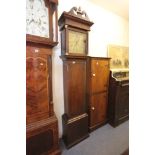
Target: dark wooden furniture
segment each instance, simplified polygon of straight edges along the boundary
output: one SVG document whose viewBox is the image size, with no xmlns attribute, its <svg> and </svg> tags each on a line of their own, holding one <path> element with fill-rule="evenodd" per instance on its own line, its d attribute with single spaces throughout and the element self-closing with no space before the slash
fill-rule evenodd
<svg viewBox="0 0 155 155">
<path fill-rule="evenodd" d="M 42 154 L 50 155 L 60 155 L 61 153 L 59 148 L 58 125 L 58 121 L 53 110 L 52 84 L 52 47 L 56 45 L 56 43 L 53 38 L 55 36 L 51 35 L 53 30 L 50 27 L 49 32 L 49 38 L 46 38 L 29 34 L 26 35 L 26 92 L 26 155 L 44 155 Z M 46 4 L 49 10 L 49 19 L 54 19 L 53 13 L 57 11 L 57 1 L 50 1 L 45 0 Z"/>
<path fill-rule="evenodd" d="M 88 90 L 87 96 L 89 111 L 89 127 L 90 131 L 91 131 L 104 124 L 107 122 L 107 113 L 108 99 L 108 95 L 109 77 L 109 62 L 110 58 L 93 57 L 89 57 L 88 60 L 88 75 L 87 73 L 88 84 L 87 88 Z"/>
<path fill-rule="evenodd" d="M 88 133 L 88 116 L 87 112 L 86 95 L 86 58 L 85 56 L 81 57 L 66 56 L 62 56 L 63 63 L 63 67 L 64 87 L 64 98 L 65 112 L 63 116 L 62 115 L 63 129 L 63 138 L 67 148 L 69 148 L 75 144 L 79 142 L 89 136 Z"/>
<path fill-rule="evenodd" d="M 129 119 L 129 83 L 128 72 L 119 71 L 115 71 L 115 72 L 110 71 L 110 76 L 109 93 L 109 102 L 108 111 L 109 123 L 114 127 L 118 126 L 120 124 L 125 121 Z"/>
<path fill-rule="evenodd" d="M 89 136 L 88 131 L 88 110 L 86 99 L 86 86 L 87 62 L 87 58 L 86 56 L 88 52 L 88 32 L 93 24 L 89 19 L 85 11 L 83 11 L 79 8 L 74 7 L 68 12 L 63 12 L 58 21 L 59 26 L 61 33 L 61 58 L 63 61 L 63 72 L 64 94 L 64 100 L 65 112 L 62 117 L 63 129 L 63 138 L 67 148 L 69 148 L 84 139 Z"/>
</svg>

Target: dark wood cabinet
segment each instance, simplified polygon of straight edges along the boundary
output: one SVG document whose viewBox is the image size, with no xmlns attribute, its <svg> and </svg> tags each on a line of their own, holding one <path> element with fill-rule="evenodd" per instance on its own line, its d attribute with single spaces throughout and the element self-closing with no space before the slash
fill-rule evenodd
<svg viewBox="0 0 155 155">
<path fill-rule="evenodd" d="M 72 146 L 88 136 L 88 116 L 87 112 L 86 93 L 86 66 L 87 68 L 86 61 L 86 57 L 84 56 L 75 56 L 61 56 L 61 57 L 63 61 L 63 67 L 64 87 L 64 98 L 65 112 L 63 116 L 62 115 L 63 127 L 63 138 L 67 147 L 68 148 Z"/>
<path fill-rule="evenodd" d="M 114 127 L 118 126 L 120 124 L 125 121 L 129 119 L 129 81 L 128 77 L 119 77 L 122 76 L 125 72 L 120 72 L 116 73 L 110 72 L 110 78 L 109 95 L 109 102 L 108 111 L 109 123 Z"/>
<path fill-rule="evenodd" d="M 87 90 L 87 98 L 89 110 L 89 128 L 91 131 L 104 124 L 107 120 L 107 113 L 108 99 L 108 95 L 109 77 L 109 58 L 90 57 L 89 56 L 87 62 L 88 68 L 87 77 L 88 81 Z"/>
</svg>

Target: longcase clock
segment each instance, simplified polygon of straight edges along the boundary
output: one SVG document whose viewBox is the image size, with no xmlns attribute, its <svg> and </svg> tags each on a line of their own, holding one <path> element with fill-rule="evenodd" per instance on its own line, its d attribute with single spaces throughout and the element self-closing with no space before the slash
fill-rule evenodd
<svg viewBox="0 0 155 155">
<path fill-rule="evenodd" d="M 63 12 L 58 21 L 59 26 L 61 33 L 61 58 L 63 61 L 63 71 L 64 93 L 64 106 L 65 112 L 62 117 L 63 129 L 63 138 L 67 148 L 69 148 L 89 136 L 88 131 L 88 117 L 87 108 L 88 110 L 86 99 L 86 78 L 87 68 L 86 61 L 87 63 L 88 43 L 88 32 L 90 31 L 90 27 L 94 24 L 89 19 L 85 11 L 83 11 L 79 8 L 74 7 L 68 12 Z"/>
<path fill-rule="evenodd" d="M 57 9 L 58 1 L 54 0 L 27 0 L 26 7 L 26 155 L 40 155 L 44 154 L 51 155 L 60 155 L 60 152 L 58 144 L 58 121 L 53 110 L 52 85 L 52 64 L 51 60 L 52 54 L 52 47 L 56 46 L 57 42 Z"/>
</svg>

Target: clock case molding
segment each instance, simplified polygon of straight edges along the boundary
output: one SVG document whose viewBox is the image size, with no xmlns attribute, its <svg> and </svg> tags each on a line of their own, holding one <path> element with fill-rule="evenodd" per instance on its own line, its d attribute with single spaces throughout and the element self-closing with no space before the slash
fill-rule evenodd
<svg viewBox="0 0 155 155">
<path fill-rule="evenodd" d="M 63 12 L 58 21 L 59 29 L 61 32 L 61 55 L 65 55 L 80 56 L 84 56 L 88 54 L 88 37 L 89 37 L 88 33 L 90 30 L 90 28 L 94 23 L 90 21 L 88 16 L 87 15 L 85 11 L 81 11 L 81 9 L 76 9 L 78 8 L 74 7 L 68 12 Z M 84 54 L 76 53 L 71 53 L 71 51 L 69 51 L 69 30 L 74 31 L 87 34 L 86 45 L 86 49 Z"/>
<path fill-rule="evenodd" d="M 26 41 L 27 43 L 31 42 L 29 43 L 34 43 L 52 46 L 53 47 L 57 45 L 58 43 L 58 23 L 57 21 L 58 15 L 57 11 L 58 7 L 57 9 L 58 4 L 58 0 L 44 0 L 45 2 L 46 7 L 48 8 L 49 16 L 49 38 L 42 37 L 29 34 L 26 34 Z M 55 24 L 53 23 L 54 19 L 55 17 Z M 55 27 L 55 31 L 53 31 L 53 27 Z M 54 38 L 55 36 L 55 40 Z"/>
</svg>

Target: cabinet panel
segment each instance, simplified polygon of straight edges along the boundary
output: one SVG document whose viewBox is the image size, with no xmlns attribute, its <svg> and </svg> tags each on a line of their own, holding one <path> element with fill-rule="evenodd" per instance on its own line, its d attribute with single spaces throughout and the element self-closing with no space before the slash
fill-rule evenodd
<svg viewBox="0 0 155 155">
<path fill-rule="evenodd" d="M 109 67 L 109 58 L 93 57 L 89 57 L 88 60 L 88 82 L 87 91 L 88 89 L 88 98 L 89 114 L 89 128 L 91 131 L 104 124 L 107 122 L 107 113 L 108 95 L 109 77 L 109 72 L 110 74 Z"/>
<path fill-rule="evenodd" d="M 27 141 L 27 147 L 26 149 L 27 155 L 34 155 L 41 154 L 41 153 L 49 151 L 51 148 L 52 146 L 53 148 L 53 134 L 52 130 L 48 130 L 46 131 L 41 133 L 37 135 L 33 136 L 29 139 Z"/>
<path fill-rule="evenodd" d="M 107 113 L 107 93 L 99 93 L 101 94 L 92 95 L 90 99 L 91 100 L 90 103 L 91 103 L 90 106 L 90 125 L 91 127 L 97 125 L 98 123 L 102 123 L 102 122 L 106 121 Z"/>
<path fill-rule="evenodd" d="M 33 110 L 34 114 L 35 112 L 48 111 L 49 108 L 48 103 L 49 103 L 48 99 L 48 95 L 49 93 L 47 87 L 48 89 L 48 76 L 47 61 L 45 58 L 41 57 L 27 57 L 26 62 L 26 69 L 27 73 L 26 76 L 27 84 L 26 82 L 27 90 L 27 115 L 31 115 Z M 41 106 L 36 106 L 39 104 Z"/>
<path fill-rule="evenodd" d="M 50 117 L 47 119 L 46 119 L 32 123 L 28 125 L 27 124 L 26 131 L 26 155 L 35 155 L 52 154 L 52 155 L 56 153 L 58 154 L 56 155 L 60 155 L 60 151 L 58 148 L 59 139 L 58 138 L 58 122 L 56 117 L 55 115 L 51 117 Z"/>
<path fill-rule="evenodd" d="M 129 113 L 129 86 L 123 86 L 125 87 L 121 87 L 119 94 L 119 98 L 118 101 L 119 99 L 118 104 L 119 104 L 118 107 L 118 115 L 119 119 L 120 119 L 128 115 Z"/>
<path fill-rule="evenodd" d="M 65 61 L 64 66 L 64 77 L 65 79 L 64 84 L 65 102 L 67 103 L 65 107 L 65 111 L 68 115 L 69 117 L 73 117 L 81 114 L 86 112 L 86 106 L 85 108 L 86 100 L 86 61 L 78 60 L 67 60 L 69 61 Z"/>
<path fill-rule="evenodd" d="M 35 48 L 30 46 L 27 46 L 26 63 L 26 107 L 27 123 L 34 122 L 34 121 L 49 117 L 49 112 L 51 112 L 50 102 L 51 104 L 52 102 L 52 95 L 51 86 L 52 88 L 51 79 L 51 58 L 50 54 L 44 53 L 46 54 L 40 53 L 42 52 L 42 48 L 37 48 L 37 53 L 33 52 L 35 51 Z"/>
<path fill-rule="evenodd" d="M 108 87 L 109 77 L 109 61 L 105 60 L 106 61 L 102 60 L 92 60 L 91 63 L 91 87 L 92 93 L 104 91 L 107 91 Z"/>
</svg>

